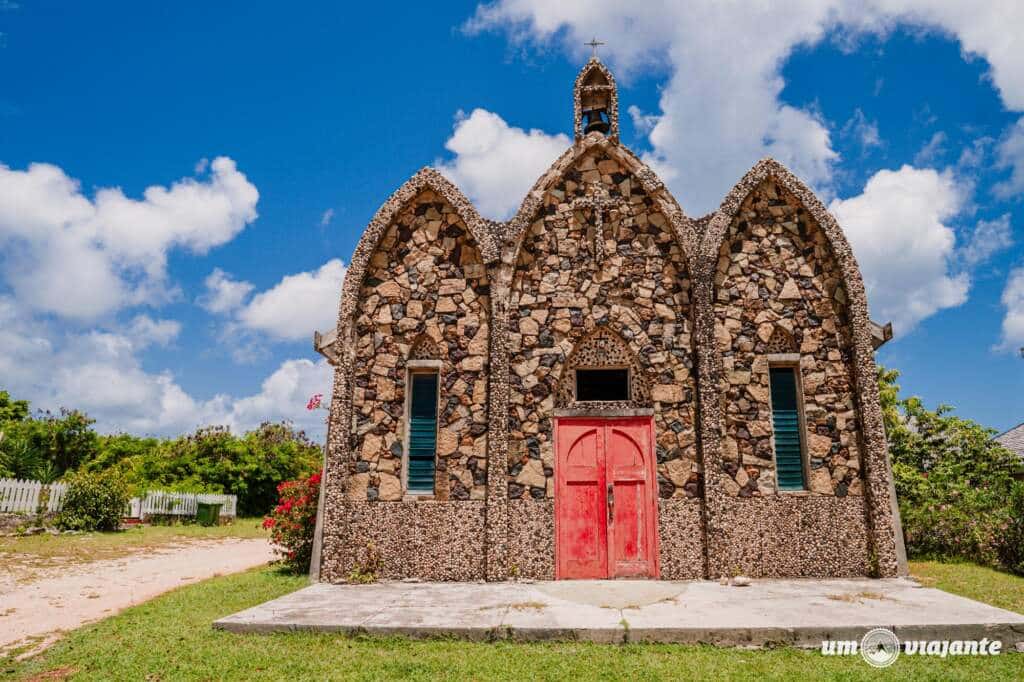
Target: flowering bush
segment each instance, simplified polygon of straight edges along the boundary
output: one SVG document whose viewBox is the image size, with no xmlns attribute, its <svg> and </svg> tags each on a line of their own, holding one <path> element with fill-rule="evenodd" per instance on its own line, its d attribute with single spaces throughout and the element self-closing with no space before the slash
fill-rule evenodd
<svg viewBox="0 0 1024 682">
<path fill-rule="evenodd" d="M 264 519 L 263 527 L 271 530 L 271 536 L 283 563 L 299 574 L 308 571 L 311 558 L 321 478 L 321 472 L 317 472 L 306 478 L 283 482 L 277 488 L 279 500 L 269 516 Z"/>
</svg>

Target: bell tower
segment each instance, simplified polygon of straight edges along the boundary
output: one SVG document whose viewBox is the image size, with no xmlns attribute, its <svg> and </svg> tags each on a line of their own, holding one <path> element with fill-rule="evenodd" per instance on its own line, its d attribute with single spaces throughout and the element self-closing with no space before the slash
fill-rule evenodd
<svg viewBox="0 0 1024 682">
<path fill-rule="evenodd" d="M 591 134 L 597 133 L 605 136 L 614 141 L 619 140 L 617 87 L 613 76 L 594 53 L 581 70 L 575 81 L 574 92 L 574 139 L 578 141 Z M 600 44 L 595 40 L 587 44 L 595 47 Z"/>
</svg>

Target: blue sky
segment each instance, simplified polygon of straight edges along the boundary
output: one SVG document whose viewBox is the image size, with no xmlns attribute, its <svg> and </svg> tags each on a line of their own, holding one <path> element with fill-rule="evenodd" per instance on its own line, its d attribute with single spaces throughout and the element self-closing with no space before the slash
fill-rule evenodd
<svg viewBox="0 0 1024 682">
<path fill-rule="evenodd" d="M 690 216 L 708 213 L 759 157 L 772 154 L 812 185 L 841 220 L 864 270 L 874 318 L 895 321 L 897 338 L 879 353 L 879 362 L 901 369 L 903 389 L 1001 430 L 1024 420 L 1024 361 L 1013 350 L 1024 344 L 1024 269 L 1021 197 L 1024 182 L 1024 61 L 1018 57 L 1024 16 L 1018 2 L 985 2 L 969 12 L 947 0 L 818 0 L 760 5 L 650 2 L 638 8 L 603 2 L 418 3 L 406 6 L 262 3 L 70 3 L 36 0 L 0 1 L 0 346 L 0 386 L 43 407 L 80 406 L 98 419 L 101 429 L 173 434 L 212 420 L 247 429 L 263 419 L 290 418 L 317 435 L 321 418 L 302 409 L 309 394 L 329 391 L 329 370 L 310 350 L 311 331 L 333 324 L 341 276 L 362 229 L 389 194 L 423 165 L 436 165 L 466 191 L 488 217 L 503 218 L 567 143 L 572 119 L 571 85 L 594 33 L 609 43 L 601 52 L 619 79 L 623 139 L 661 173 Z"/>
</svg>

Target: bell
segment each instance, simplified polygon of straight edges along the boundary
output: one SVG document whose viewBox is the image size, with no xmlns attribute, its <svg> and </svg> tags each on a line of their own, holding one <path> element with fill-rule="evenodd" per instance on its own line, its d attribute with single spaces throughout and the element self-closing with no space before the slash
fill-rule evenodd
<svg viewBox="0 0 1024 682">
<path fill-rule="evenodd" d="M 610 129 L 610 124 L 607 119 L 607 115 L 604 108 L 595 108 L 584 111 L 584 116 L 585 120 L 584 131 L 585 134 L 596 131 L 606 135 Z"/>
</svg>

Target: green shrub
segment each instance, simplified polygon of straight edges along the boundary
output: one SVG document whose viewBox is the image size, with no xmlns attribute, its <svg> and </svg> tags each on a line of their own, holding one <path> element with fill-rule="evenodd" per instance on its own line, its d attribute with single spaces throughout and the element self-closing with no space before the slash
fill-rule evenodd
<svg viewBox="0 0 1024 682">
<path fill-rule="evenodd" d="M 117 530 L 130 497 L 127 486 L 120 474 L 114 471 L 107 471 L 98 473 L 80 472 L 73 474 L 66 479 L 68 487 L 63 503 L 63 507 L 58 519 L 58 525 L 64 530 L 103 531 Z"/>
<path fill-rule="evenodd" d="M 1005 568 L 1020 575 L 1024 575 L 1024 482 L 1018 482 L 1014 484 L 1010 495 L 1008 507 L 1008 518 L 1006 526 L 1001 535 L 999 546 L 1000 561 Z"/>
<path fill-rule="evenodd" d="M 917 397 L 901 399 L 896 381 L 899 372 L 880 368 L 878 379 L 886 431 L 893 467 L 893 472 L 908 554 L 913 557 L 963 560 L 1024 573 L 1024 488 L 1011 477 L 1018 465 L 1015 455 L 994 441 L 994 431 L 973 421 L 952 415 L 952 407 L 942 405 L 929 411 Z"/>
<path fill-rule="evenodd" d="M 300 431 L 285 423 L 264 423 L 257 429 L 238 436 L 225 427 L 204 427 L 189 435 L 157 443 L 129 442 L 127 436 L 105 438 L 103 449 L 109 456 L 111 446 L 115 446 L 123 453 L 133 453 L 119 459 L 118 466 L 136 491 L 159 489 L 180 492 L 201 492 L 231 494 L 238 496 L 238 514 L 242 516 L 260 516 L 271 510 L 278 498 L 277 486 L 281 482 L 307 476 L 321 468 L 321 447 L 312 442 Z"/>
</svg>

